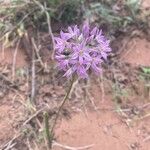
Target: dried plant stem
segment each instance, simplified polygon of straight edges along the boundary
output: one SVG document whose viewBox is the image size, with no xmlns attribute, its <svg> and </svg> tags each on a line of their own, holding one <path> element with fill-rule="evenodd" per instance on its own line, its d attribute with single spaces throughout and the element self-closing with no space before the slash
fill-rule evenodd
<svg viewBox="0 0 150 150">
<path fill-rule="evenodd" d="M 45 14 L 47 19 L 48 29 L 50 37 L 51 35 L 52 45 L 53 52 L 52 55 L 52 60 L 54 60 L 55 48 L 54 50 L 55 44 L 54 37 L 52 32 L 51 23 L 51 18 L 49 13 L 48 13 L 46 4 L 45 2 L 43 6 L 39 1 L 35 0 L 34 0 L 35 4 L 37 4 Z"/>
<path fill-rule="evenodd" d="M 66 101 L 69 97 L 70 94 L 72 90 L 73 84 L 75 80 L 75 76 L 73 76 L 73 77 L 70 84 L 69 88 L 61 104 L 56 115 L 56 117 L 54 121 L 53 125 L 51 129 L 51 136 L 53 134 L 54 130 L 55 127 L 60 113 Z"/>
<path fill-rule="evenodd" d="M 53 52 L 52 57 L 52 61 L 54 58 L 55 50 L 54 46 L 55 48 L 54 34 L 53 36 L 51 25 L 51 18 L 48 12 L 46 10 L 45 12 L 47 19 L 47 21 L 49 33 L 50 37 L 51 35 L 52 45 Z M 45 9 L 47 7 L 45 2 Z"/>
<path fill-rule="evenodd" d="M 29 15 L 30 15 L 38 8 L 34 9 L 30 12 L 25 15 L 20 22 L 13 27 L 9 32 L 7 30 L 2 37 L 1 36 L 0 41 L 2 41 L 8 33 L 9 35 L 14 31 L 23 23 L 25 19 L 29 17 Z M 9 8 L 10 8 L 10 7 L 9 6 Z"/>
<path fill-rule="evenodd" d="M 2 45 L 2 49 L 1 47 L 2 51 L 2 59 L 5 59 L 5 48 L 3 43 Z"/>
<path fill-rule="evenodd" d="M 99 83 L 100 81 L 101 93 L 101 101 L 104 102 L 105 98 L 105 93 L 103 81 L 103 71 L 100 76 Z"/>
<path fill-rule="evenodd" d="M 9 150 L 13 148 L 14 145 L 15 147 L 15 145 L 14 141 L 22 135 L 21 133 L 20 133 L 16 135 L 9 141 L 4 145 L 2 146 L 0 146 L 0 150 Z"/>
<path fill-rule="evenodd" d="M 45 68 L 45 66 L 39 54 L 39 49 L 36 44 L 34 38 L 31 39 L 32 43 L 32 44 L 35 50 L 36 55 L 38 59 L 38 61 L 39 61 L 42 68 Z"/>
<path fill-rule="evenodd" d="M 87 149 L 86 150 L 91 148 L 95 145 L 93 144 L 81 147 L 72 147 L 65 145 L 63 145 L 54 141 L 53 142 L 53 146 L 55 146 L 68 150 L 83 150 Z"/>
<path fill-rule="evenodd" d="M 44 109 L 45 108 L 43 108 L 39 110 L 29 118 L 23 123 L 23 126 L 27 124 L 34 118 L 41 113 Z"/>
<path fill-rule="evenodd" d="M 20 42 L 20 38 L 17 43 L 16 47 L 13 57 L 12 71 L 12 81 L 14 81 L 15 77 L 15 72 L 16 66 L 15 68 L 16 64 L 16 59 L 17 55 Z"/>
<path fill-rule="evenodd" d="M 31 100 L 32 104 L 35 104 L 35 91 L 36 93 L 35 89 L 36 81 L 35 82 L 36 77 L 35 72 L 35 52 L 33 48 L 32 49 L 32 70 L 31 68 L 32 72 L 32 73 L 31 77 L 32 75 L 31 80 Z M 33 37 L 32 40 L 33 42 Z"/>
<path fill-rule="evenodd" d="M 51 148 L 52 146 L 53 134 L 50 133 L 49 128 L 49 116 L 47 112 L 44 112 L 44 121 L 45 127 L 45 131 L 47 142 L 48 147 Z"/>
</svg>

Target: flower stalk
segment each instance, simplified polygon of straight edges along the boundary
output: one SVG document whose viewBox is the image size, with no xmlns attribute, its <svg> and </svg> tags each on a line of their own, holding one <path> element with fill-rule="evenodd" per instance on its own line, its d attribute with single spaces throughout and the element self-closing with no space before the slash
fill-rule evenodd
<svg viewBox="0 0 150 150">
<path fill-rule="evenodd" d="M 75 80 L 75 76 L 73 76 L 71 81 L 70 84 L 69 88 L 60 106 L 57 113 L 55 118 L 54 121 L 53 125 L 50 132 L 50 135 L 54 135 L 54 130 L 57 123 L 57 121 L 59 117 L 60 113 L 68 98 L 72 90 L 73 84 Z"/>
</svg>

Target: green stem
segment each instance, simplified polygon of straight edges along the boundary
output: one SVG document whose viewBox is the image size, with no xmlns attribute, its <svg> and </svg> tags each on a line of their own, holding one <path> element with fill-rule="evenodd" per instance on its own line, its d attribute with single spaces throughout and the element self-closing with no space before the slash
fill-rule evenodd
<svg viewBox="0 0 150 150">
<path fill-rule="evenodd" d="M 50 135 L 49 126 L 49 116 L 47 112 L 45 112 L 44 115 L 45 131 L 47 141 L 48 147 L 51 148 L 52 146 L 53 135 L 51 133 Z"/>
<path fill-rule="evenodd" d="M 74 80 L 75 82 L 75 78 L 74 75 L 71 81 L 71 83 L 67 92 L 60 106 L 56 115 L 56 117 L 54 121 L 53 125 L 51 129 L 51 135 L 53 135 L 55 126 L 56 126 L 57 121 L 59 117 L 59 115 L 64 105 L 70 94 L 71 90 L 73 86 Z"/>
</svg>

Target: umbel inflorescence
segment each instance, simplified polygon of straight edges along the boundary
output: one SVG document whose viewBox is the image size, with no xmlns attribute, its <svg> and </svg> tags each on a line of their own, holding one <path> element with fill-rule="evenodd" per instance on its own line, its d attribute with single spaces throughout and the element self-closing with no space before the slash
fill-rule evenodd
<svg viewBox="0 0 150 150">
<path fill-rule="evenodd" d="M 74 74 L 78 75 L 81 78 L 87 78 L 88 76 L 88 70 L 92 70 L 95 74 L 97 74 L 101 73 L 101 65 L 104 60 L 107 60 L 108 53 L 111 52 L 110 43 L 110 41 L 106 39 L 102 33 L 102 30 L 100 30 L 96 27 L 92 29 L 91 30 L 88 24 L 84 24 L 82 28 L 80 30 L 76 24 L 74 27 L 68 27 L 68 32 L 66 33 L 65 34 L 62 30 L 59 37 L 55 37 L 55 58 L 56 58 L 59 69 L 65 71 L 64 76 L 69 77 L 73 75 Z"/>
</svg>

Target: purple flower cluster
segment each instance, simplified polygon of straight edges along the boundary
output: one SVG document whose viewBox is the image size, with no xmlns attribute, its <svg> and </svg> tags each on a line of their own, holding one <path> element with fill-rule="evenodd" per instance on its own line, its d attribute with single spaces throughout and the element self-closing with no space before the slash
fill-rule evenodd
<svg viewBox="0 0 150 150">
<path fill-rule="evenodd" d="M 111 49 L 109 45 L 110 42 L 106 39 L 102 33 L 102 30 L 100 30 L 96 27 L 92 29 L 91 30 L 88 24 L 84 24 L 81 30 L 77 27 L 77 25 L 73 27 L 68 27 L 68 32 L 66 33 L 65 34 L 62 30 L 60 33 L 60 37 L 55 37 L 55 42 L 56 40 L 55 47 L 55 57 L 57 61 L 59 69 L 65 71 L 65 72 L 64 76 L 69 77 L 74 74 L 76 74 L 80 77 L 83 78 L 87 78 L 88 76 L 87 70 L 91 70 L 98 75 L 101 71 L 101 64 L 105 59 L 106 61 L 109 52 L 111 52 Z"/>
</svg>

